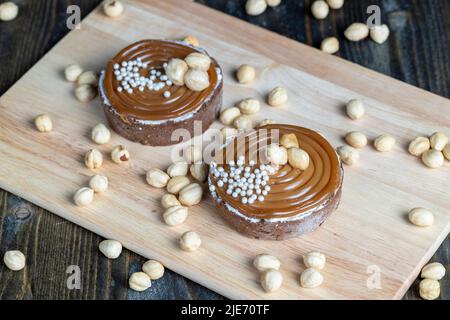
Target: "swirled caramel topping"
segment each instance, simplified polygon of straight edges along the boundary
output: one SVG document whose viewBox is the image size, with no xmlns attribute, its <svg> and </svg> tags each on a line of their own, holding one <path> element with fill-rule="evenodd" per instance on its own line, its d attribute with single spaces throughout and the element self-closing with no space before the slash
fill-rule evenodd
<svg viewBox="0 0 450 320">
<path fill-rule="evenodd" d="M 163 65 L 173 58 L 177 58 L 184 59 L 188 54 L 201 50 L 178 42 L 158 40 L 144 40 L 130 45 L 118 53 L 113 59 L 108 62 L 105 72 L 103 86 L 106 96 L 110 103 L 126 122 L 130 118 L 142 120 L 159 121 L 168 120 L 188 115 L 200 109 L 204 102 L 211 98 L 218 84 L 222 80 L 219 67 L 216 61 L 212 59 L 212 64 L 208 71 L 210 82 L 210 86 L 202 91 L 194 91 L 190 90 L 185 86 L 179 86 L 173 85 L 158 91 L 154 90 L 135 90 L 131 93 L 121 89 L 121 84 L 114 74 L 115 70 L 114 65 L 120 65 L 124 62 L 140 59 L 145 67 L 139 69 L 139 73 L 144 77 L 149 76 L 150 70 L 153 69 L 164 72 Z M 169 91 L 170 93 L 164 94 L 165 91 Z"/>
<path fill-rule="evenodd" d="M 269 175 L 267 183 L 269 190 L 261 201 L 255 201 L 251 203 L 243 202 L 241 197 L 227 193 L 227 186 L 223 184 L 223 179 L 214 174 L 210 174 L 210 179 L 214 192 L 233 208 L 248 217 L 260 219 L 289 218 L 306 213 L 323 205 L 332 198 L 339 189 L 342 182 L 342 171 L 340 162 L 334 149 L 326 139 L 318 133 L 309 129 L 290 125 L 282 125 L 276 124 L 263 127 L 257 131 L 251 132 L 244 137 L 236 138 L 223 149 L 223 153 L 219 153 L 215 159 L 218 167 L 223 167 L 225 172 L 230 172 L 230 160 L 236 162 L 243 154 L 245 163 L 249 166 L 260 166 L 264 161 L 264 148 L 272 143 L 278 143 L 280 137 L 285 134 L 294 133 L 299 143 L 299 147 L 305 150 L 310 156 L 310 163 L 307 169 L 302 171 L 287 164 L 280 167 L 274 173 Z M 253 164 L 255 158 L 257 163 Z"/>
</svg>

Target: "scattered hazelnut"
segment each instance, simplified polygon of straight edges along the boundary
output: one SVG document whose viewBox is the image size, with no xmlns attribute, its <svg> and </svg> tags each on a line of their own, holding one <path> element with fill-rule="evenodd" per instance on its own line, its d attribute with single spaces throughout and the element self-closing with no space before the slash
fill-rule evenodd
<svg viewBox="0 0 450 320">
<path fill-rule="evenodd" d="M 84 85 L 90 85 L 94 87 L 98 86 L 98 75 L 93 71 L 86 71 L 82 73 L 78 76 L 77 83 L 79 86 Z"/>
<path fill-rule="evenodd" d="M 130 276 L 129 281 L 129 286 L 132 290 L 140 292 L 140 291 L 144 291 L 151 287 L 151 280 L 149 276 L 145 273 L 143 272 L 135 272 Z"/>
<path fill-rule="evenodd" d="M 79 85 L 81 86 L 77 86 L 75 90 L 75 97 L 81 102 L 87 102 L 92 100 L 96 97 L 97 93 L 97 91 L 90 85 Z"/>
<path fill-rule="evenodd" d="M 442 151 L 442 152 L 446 159 L 450 161 L 450 143 L 448 143 L 444 148 Z"/>
<path fill-rule="evenodd" d="M 430 142 L 431 148 L 436 150 L 438 151 L 442 151 L 449 141 L 448 137 L 443 133 L 441 132 L 435 132 L 430 138 Z"/>
<path fill-rule="evenodd" d="M 186 62 L 184 60 L 176 58 L 172 58 L 174 59 L 170 59 L 166 67 L 165 68 L 165 72 L 167 76 L 173 83 L 174 84 L 180 86 L 184 85 L 184 79 L 185 75 L 188 70 L 188 66 Z"/>
<path fill-rule="evenodd" d="M 233 122 L 234 127 L 239 130 L 244 131 L 245 131 L 249 130 L 253 128 L 253 124 L 251 119 L 249 116 L 245 115 L 240 115 L 240 116 L 236 118 Z"/>
<path fill-rule="evenodd" d="M 354 131 L 346 134 L 345 139 L 347 143 L 351 146 L 355 148 L 362 148 L 366 146 L 368 141 L 367 142 L 367 137 L 362 133 L 360 132 Z"/>
<path fill-rule="evenodd" d="M 358 150 L 357 150 L 350 146 L 344 146 L 338 147 L 336 150 L 340 158 L 344 163 L 348 165 L 352 165 L 356 164 L 359 160 L 360 156 Z"/>
<path fill-rule="evenodd" d="M 239 102 L 237 106 L 240 110 L 242 114 L 251 115 L 256 113 L 259 112 L 260 108 L 260 102 L 256 99 L 252 98 L 248 98 Z"/>
<path fill-rule="evenodd" d="M 265 154 L 266 157 L 269 162 L 275 165 L 285 165 L 288 161 L 288 154 L 286 148 L 277 144 L 270 144 L 270 145 L 266 147 Z"/>
<path fill-rule="evenodd" d="M 229 125 L 233 124 L 234 120 L 240 116 L 241 114 L 241 112 L 239 108 L 235 107 L 230 107 L 232 108 L 228 108 L 222 111 L 220 115 L 220 121 L 225 125 Z"/>
<path fill-rule="evenodd" d="M 313 288 L 317 287 L 321 285 L 323 281 L 323 277 L 319 271 L 314 268 L 307 268 L 301 273 L 300 280 L 301 286 L 305 288 Z"/>
<path fill-rule="evenodd" d="M 201 148 L 191 144 L 185 151 L 184 156 L 188 164 L 202 162 L 203 156 L 203 152 Z"/>
<path fill-rule="evenodd" d="M 85 158 L 84 159 L 86 167 L 93 170 L 93 169 L 97 169 L 101 167 L 103 162 L 103 157 L 101 152 L 95 149 L 91 149 L 85 154 Z"/>
<path fill-rule="evenodd" d="M 83 69 L 78 65 L 77 64 L 73 64 L 66 67 L 64 72 L 66 80 L 72 82 L 76 82 L 79 76 L 83 73 Z"/>
<path fill-rule="evenodd" d="M 26 259 L 23 253 L 17 250 L 10 250 L 5 253 L 3 260 L 7 268 L 13 271 L 17 271 L 21 270 L 25 267 Z"/>
<path fill-rule="evenodd" d="M 251 66 L 246 64 L 241 64 L 243 65 L 240 65 L 236 72 L 236 77 L 239 83 L 246 84 L 250 83 L 254 81 L 256 77 L 256 73 L 255 68 Z"/>
<path fill-rule="evenodd" d="M 370 36 L 372 40 L 379 44 L 381 44 L 385 42 L 388 38 L 390 33 L 390 31 L 387 25 L 385 24 L 381 25 L 377 25 L 371 28 L 370 31 Z"/>
<path fill-rule="evenodd" d="M 275 124 L 276 122 L 274 120 L 270 119 L 265 119 L 261 121 L 258 126 L 261 127 L 267 125 Z"/>
<path fill-rule="evenodd" d="M 210 57 L 203 53 L 198 52 L 194 52 L 190 54 L 184 59 L 187 64 L 190 68 L 197 69 L 204 71 L 208 71 L 210 67 L 211 61 Z"/>
<path fill-rule="evenodd" d="M 351 41 L 355 41 L 356 42 L 364 39 L 368 37 L 369 33 L 369 29 L 367 25 L 363 23 L 353 23 L 345 30 L 344 34 L 347 39 Z"/>
<path fill-rule="evenodd" d="M 164 274 L 164 266 L 159 262 L 155 260 L 147 260 L 149 261 L 145 262 L 142 268 L 143 272 L 147 274 L 149 276 L 151 280 L 156 280 L 161 278 Z"/>
<path fill-rule="evenodd" d="M 207 72 L 199 69 L 189 69 L 186 73 L 184 79 L 185 84 L 190 90 L 195 91 L 201 91 L 209 87 L 210 83 L 209 80 L 209 76 Z"/>
<path fill-rule="evenodd" d="M 91 188 L 85 187 L 83 187 L 76 192 L 73 199 L 74 199 L 75 204 L 78 206 L 86 206 L 92 203 L 94 196 L 94 192 Z"/>
<path fill-rule="evenodd" d="M 419 293 L 422 298 L 426 300 L 434 300 L 438 298 L 440 294 L 440 285 L 438 281 L 437 280 L 427 279 L 422 279 L 419 285 Z"/>
<path fill-rule="evenodd" d="M 111 135 L 110 131 L 104 124 L 100 123 L 99 123 L 92 129 L 91 134 L 91 139 L 96 143 L 100 145 L 108 143 L 110 139 Z"/>
<path fill-rule="evenodd" d="M 360 99 L 352 99 L 347 103 L 346 108 L 346 112 L 349 118 L 353 120 L 357 120 L 361 118 L 362 118 L 365 113 L 365 109 L 363 101 Z"/>
<path fill-rule="evenodd" d="M 177 176 L 170 179 L 167 184 L 167 191 L 170 193 L 174 194 L 178 194 L 181 190 L 182 189 L 190 184 L 190 183 L 189 179 L 185 176 Z"/>
<path fill-rule="evenodd" d="M 116 17 L 120 16 L 123 12 L 124 8 L 122 3 L 120 1 L 114 0 L 106 0 L 103 6 L 104 13 L 108 16 L 111 17 Z"/>
<path fill-rule="evenodd" d="M 247 15 L 248 14 L 249 15 L 256 16 L 261 14 L 266 10 L 267 6 L 266 0 L 247 0 L 245 7 Z"/>
<path fill-rule="evenodd" d="M 340 9 L 344 4 L 344 0 L 327 0 L 327 2 L 330 8 L 334 9 L 337 10 L 335 9 Z"/>
<path fill-rule="evenodd" d="M 394 147 L 396 143 L 396 140 L 392 135 L 388 134 L 383 134 L 379 136 L 374 140 L 374 146 L 376 150 L 382 152 L 386 152 L 391 151 Z"/>
<path fill-rule="evenodd" d="M 308 153 L 304 150 L 299 148 L 294 147 L 287 149 L 288 157 L 288 161 L 290 165 L 294 168 L 297 168 L 301 170 L 306 170 L 308 167 L 310 162 L 310 158 Z"/>
<path fill-rule="evenodd" d="M 161 170 L 156 168 L 152 168 L 147 172 L 146 176 L 146 180 L 148 183 L 150 185 L 157 188 L 161 188 L 165 187 L 170 179 L 170 176 L 163 171 Z"/>
<path fill-rule="evenodd" d="M 200 45 L 198 40 L 195 36 L 189 35 L 188 36 L 187 35 L 184 39 L 180 40 L 190 45 L 197 47 Z"/>
<path fill-rule="evenodd" d="M 122 251 L 122 244 L 119 242 L 115 240 L 104 240 L 99 243 L 99 250 L 109 259 L 115 259 L 119 257 Z"/>
<path fill-rule="evenodd" d="M 339 51 L 340 46 L 339 41 L 336 37 L 327 37 L 329 38 L 325 38 L 321 43 L 321 50 L 324 52 L 331 54 L 333 54 Z"/>
<path fill-rule="evenodd" d="M 193 178 L 200 182 L 204 182 L 206 180 L 208 173 L 208 167 L 205 163 L 201 162 L 202 163 L 196 163 L 191 165 L 190 168 L 190 172 Z"/>
<path fill-rule="evenodd" d="M 424 137 L 417 137 L 410 143 L 408 149 L 409 153 L 415 156 L 420 156 L 426 151 L 430 149 L 430 142 L 428 138 Z"/>
<path fill-rule="evenodd" d="M 170 165 L 167 170 L 167 174 L 171 177 L 180 176 L 186 176 L 189 168 L 188 169 L 188 164 L 185 162 L 175 162 Z"/>
<path fill-rule="evenodd" d="M 53 126 L 52 121 L 49 115 L 47 114 L 41 114 L 36 117 L 34 121 L 36 127 L 38 131 L 43 132 L 49 132 L 52 130 Z"/>
<path fill-rule="evenodd" d="M 1 4 L 0 5 L 0 21 L 11 21 L 13 20 L 17 17 L 19 9 L 17 5 L 10 1 L 8 1 Z"/>
<path fill-rule="evenodd" d="M 261 285 L 266 292 L 273 292 L 277 290 L 281 287 L 283 280 L 283 278 L 281 272 L 277 270 L 273 269 L 270 269 L 265 271 L 261 274 L 260 281 Z"/>
<path fill-rule="evenodd" d="M 440 280 L 445 276 L 446 270 L 444 266 L 441 263 L 435 262 L 434 263 L 430 263 L 426 265 L 422 268 L 421 275 L 422 278 L 430 279 L 439 281 Z"/>
<path fill-rule="evenodd" d="M 94 175 L 90 180 L 89 182 L 89 186 L 94 192 L 99 193 L 105 192 L 108 188 L 108 179 L 106 176 L 100 175 Z"/>
<path fill-rule="evenodd" d="M 182 250 L 191 252 L 196 250 L 200 247 L 202 242 L 201 239 L 197 233 L 193 231 L 188 231 L 184 233 L 183 233 L 181 237 L 180 238 L 180 246 Z"/>
<path fill-rule="evenodd" d="M 255 258 L 253 262 L 254 267 L 259 271 L 262 272 L 272 269 L 278 270 L 279 269 L 281 264 L 279 260 L 275 257 L 271 255 L 267 254 L 260 254 L 255 257 Z"/>
<path fill-rule="evenodd" d="M 417 226 L 424 227 L 428 227 L 433 225 L 434 223 L 434 217 L 433 213 L 428 210 L 424 208 L 418 207 L 419 208 L 414 208 L 409 212 L 408 217 L 409 221 L 415 225 Z"/>
<path fill-rule="evenodd" d="M 424 152 L 421 157 L 423 162 L 427 167 L 432 168 L 437 168 L 441 167 L 444 163 L 444 158 L 443 153 L 434 149 L 431 149 Z"/>
<path fill-rule="evenodd" d="M 273 89 L 272 90 L 268 96 L 268 104 L 275 107 L 278 106 L 285 104 L 287 102 L 288 98 L 287 90 L 285 88 L 281 87 L 277 87 Z"/>
<path fill-rule="evenodd" d="M 267 5 L 271 7 L 275 7 L 279 5 L 281 2 L 281 0 L 266 0 Z"/>
<path fill-rule="evenodd" d="M 123 145 L 119 145 L 113 149 L 111 153 L 111 157 L 112 161 L 118 164 L 125 163 L 126 163 L 129 161 L 130 157 L 129 151 Z"/>
<path fill-rule="evenodd" d="M 203 188 L 197 183 L 192 183 L 180 190 L 179 195 L 179 200 L 182 205 L 188 206 L 192 206 L 197 204 L 201 201 L 203 193 Z"/>
<path fill-rule="evenodd" d="M 234 128 L 230 127 L 223 127 L 221 130 L 221 134 L 223 138 L 224 142 L 225 141 L 229 138 L 231 138 L 237 135 L 238 135 L 238 130 Z"/>
<path fill-rule="evenodd" d="M 325 1 L 321 0 L 317 0 L 313 2 L 311 6 L 311 11 L 314 17 L 319 20 L 324 19 L 328 16 L 329 12 L 329 7 L 327 3 Z"/>
<path fill-rule="evenodd" d="M 163 214 L 163 218 L 166 224 L 170 226 L 175 226 L 183 223 L 186 219 L 188 215 L 188 210 L 187 208 L 180 205 L 175 205 L 177 206 L 173 206 L 166 209 Z"/>
<path fill-rule="evenodd" d="M 312 251 L 303 256 L 303 260 L 304 264 L 307 268 L 313 268 L 317 270 L 321 270 L 325 267 L 326 259 L 325 255 L 321 253 L 316 251 Z"/>
<path fill-rule="evenodd" d="M 178 200 L 175 195 L 171 194 L 165 194 L 161 199 L 161 203 L 163 207 L 163 208 L 167 209 L 173 206 L 180 206 L 181 204 Z"/>
<path fill-rule="evenodd" d="M 291 134 L 285 134 L 281 137 L 280 142 L 281 145 L 287 149 L 295 147 L 295 148 L 299 148 L 299 145 L 297 137 L 294 133 L 289 133 Z"/>
</svg>

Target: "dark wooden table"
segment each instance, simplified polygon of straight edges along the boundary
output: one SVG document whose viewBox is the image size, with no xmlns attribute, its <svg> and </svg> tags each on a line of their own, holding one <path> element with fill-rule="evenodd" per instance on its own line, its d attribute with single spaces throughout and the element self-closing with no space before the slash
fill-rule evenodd
<svg viewBox="0 0 450 320">
<path fill-rule="evenodd" d="M 283 4 L 257 17 L 248 17 L 244 11 L 245 0 L 200 0 L 199 2 L 312 46 L 318 46 L 324 37 L 334 35 L 342 41 L 339 56 L 448 98 L 450 97 L 450 0 L 347 0 L 343 9 L 332 12 L 325 21 L 318 21 L 312 18 L 309 12 L 310 0 L 283 0 Z M 0 299 L 223 299 L 223 297 L 168 270 L 163 279 L 156 281 L 150 289 L 140 294 L 127 289 L 127 280 L 130 273 L 139 270 L 145 259 L 126 250 L 117 260 L 111 261 L 99 254 L 98 244 L 102 239 L 96 235 L 32 204 L 14 195 L 0 189 L 0 257 L 9 249 L 20 249 L 26 256 L 28 261 L 26 269 L 21 272 L 11 272 L 0 262 Z M 18 18 L 10 23 L 0 22 L 0 93 L 1 95 L 69 31 L 66 26 L 66 9 L 69 4 L 78 4 L 84 17 L 101 1 L 95 0 L 66 1 L 62 0 L 14 0 L 21 7 Z M 344 40 L 342 34 L 346 26 L 355 21 L 365 21 L 367 7 L 371 4 L 378 4 L 382 11 L 382 20 L 390 26 L 392 33 L 388 42 L 381 46 L 369 41 L 354 44 Z M 81 289 L 68 290 L 66 282 L 69 275 L 65 272 L 70 265 L 80 266 L 82 280 Z M 432 259 L 449 266 L 450 238 L 447 238 Z M 441 281 L 442 290 L 441 299 L 450 299 L 449 275 Z M 404 299 L 418 299 L 416 282 L 407 293 Z"/>
</svg>

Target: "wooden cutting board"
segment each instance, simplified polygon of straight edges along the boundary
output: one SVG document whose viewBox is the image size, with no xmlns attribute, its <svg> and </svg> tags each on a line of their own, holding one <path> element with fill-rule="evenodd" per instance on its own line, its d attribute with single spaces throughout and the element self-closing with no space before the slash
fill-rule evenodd
<svg viewBox="0 0 450 320">
<path fill-rule="evenodd" d="M 146 257 L 159 260 L 172 270 L 230 298 L 310 299 L 315 298 L 342 299 L 396 299 L 401 297 L 450 231 L 449 161 L 437 171 L 425 168 L 418 159 L 409 155 L 406 150 L 408 142 L 417 135 L 428 135 L 440 129 L 450 135 L 450 101 L 405 84 L 192 2 L 136 0 L 127 1 L 125 14 L 116 19 L 106 18 L 99 8 L 83 21 L 81 29 L 72 31 L 0 99 L 0 187 L 16 194 L 69 220 L 105 237 L 119 240 L 129 249 Z M 290 99 L 286 106 L 275 109 L 264 104 L 261 112 L 254 117 L 255 122 L 267 118 L 286 123 L 304 126 L 320 131 L 336 146 L 343 144 L 342 135 L 351 130 L 362 130 L 372 139 L 382 133 L 390 133 L 398 137 L 398 144 L 393 152 L 379 153 L 369 146 L 362 150 L 360 163 L 353 167 L 346 167 L 342 200 L 339 210 L 318 230 L 301 238 L 280 242 L 252 240 L 236 233 L 217 216 L 211 199 L 207 197 L 200 205 L 190 208 L 189 221 L 178 227 L 167 227 L 162 221 L 159 201 L 163 191 L 150 188 L 145 181 L 145 172 L 151 167 L 167 168 L 171 147 L 144 147 L 114 135 L 110 144 L 99 147 L 106 155 L 118 143 L 126 144 L 133 159 L 128 167 L 119 166 L 108 160 L 99 171 L 110 178 L 110 188 L 106 194 L 97 196 L 93 204 L 85 208 L 74 207 L 71 199 L 74 192 L 86 184 L 92 174 L 83 164 L 83 154 L 94 145 L 89 138 L 91 128 L 98 122 L 105 122 L 99 100 L 84 105 L 73 98 L 74 85 L 63 80 L 62 70 L 70 63 L 79 63 L 87 69 L 98 69 L 121 48 L 132 42 L 146 38 L 179 38 L 188 34 L 194 34 L 223 67 L 225 76 L 224 105 L 230 106 L 240 99 L 252 96 L 264 101 L 265 96 L 272 87 L 280 85 L 289 89 Z M 265 294 L 259 285 L 258 276 L 251 263 L 255 255 L 263 252 L 272 253 L 282 261 L 283 286 L 277 293 Z M 319 250 L 328 256 L 323 285 L 315 289 L 302 289 L 299 284 L 299 276 L 303 268 L 301 255 L 311 250 Z M 418 206 L 427 207 L 435 213 L 436 222 L 432 227 L 424 229 L 409 224 L 406 215 L 409 209 Z M 198 232 L 203 240 L 202 249 L 192 253 L 181 252 L 177 244 L 180 233 L 190 229 Z M 344 103 L 354 97 L 364 98 L 367 105 L 367 114 L 362 120 L 355 122 L 348 119 L 343 112 Z M 240 63 L 250 63 L 258 68 L 258 80 L 252 85 L 238 85 L 234 79 L 233 71 Z M 37 133 L 32 124 L 33 118 L 44 111 L 54 118 L 54 131 L 46 134 Z"/>
</svg>

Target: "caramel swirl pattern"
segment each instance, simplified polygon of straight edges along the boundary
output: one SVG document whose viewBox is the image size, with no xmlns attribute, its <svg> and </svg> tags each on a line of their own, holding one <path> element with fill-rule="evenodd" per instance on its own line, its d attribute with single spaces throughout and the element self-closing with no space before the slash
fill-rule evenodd
<svg viewBox="0 0 450 320">
<path fill-rule="evenodd" d="M 210 86 L 206 89 L 202 91 L 194 91 L 190 90 L 185 86 L 176 86 L 166 87 L 162 90 L 158 91 L 153 91 L 146 88 L 143 92 L 135 89 L 132 94 L 125 91 L 118 93 L 117 88 L 120 84 L 114 75 L 114 64 L 136 59 L 141 58 L 143 63 L 147 63 L 149 67 L 141 72 L 141 76 L 148 76 L 150 68 L 163 69 L 163 64 L 173 58 L 178 58 L 183 59 L 190 53 L 200 51 L 190 46 L 178 42 L 158 40 L 144 40 L 133 44 L 125 48 L 116 55 L 113 59 L 108 62 L 106 69 L 104 83 L 103 83 L 107 97 L 110 103 L 125 121 L 129 117 L 145 120 L 168 120 L 183 116 L 196 111 L 202 106 L 207 99 L 211 98 L 218 83 L 222 80 L 218 73 L 219 67 L 216 61 L 212 58 L 212 63 L 208 72 L 210 80 Z M 172 94 L 169 98 L 165 98 L 162 93 L 167 90 Z"/>
<path fill-rule="evenodd" d="M 224 155 L 227 164 L 229 160 L 237 160 L 239 155 L 245 155 L 246 163 L 251 159 L 255 159 L 255 155 L 262 155 L 264 146 L 274 142 L 279 142 L 276 138 L 288 133 L 295 133 L 301 148 L 308 152 L 310 159 L 310 165 L 306 170 L 302 171 L 287 164 L 281 167 L 275 174 L 270 176 L 268 184 L 272 188 L 263 202 L 256 201 L 252 204 L 243 204 L 239 198 L 234 198 L 226 193 L 226 187 L 221 188 L 217 186 L 218 179 L 210 175 L 211 182 L 215 185 L 216 192 L 221 199 L 246 216 L 260 219 L 283 218 L 289 218 L 306 213 L 310 211 L 319 208 L 330 200 L 340 188 L 342 181 L 342 169 L 340 161 L 334 149 L 327 140 L 318 133 L 309 129 L 290 125 L 275 125 L 264 126 L 260 130 L 251 133 L 242 138 L 237 138 L 225 147 L 224 154 L 220 154 L 221 158 L 216 157 L 217 163 L 221 162 Z M 224 165 L 224 170 L 229 171 L 229 165 Z M 264 162 L 260 159 L 259 163 Z M 240 143 L 237 141 L 246 141 Z"/>
</svg>

